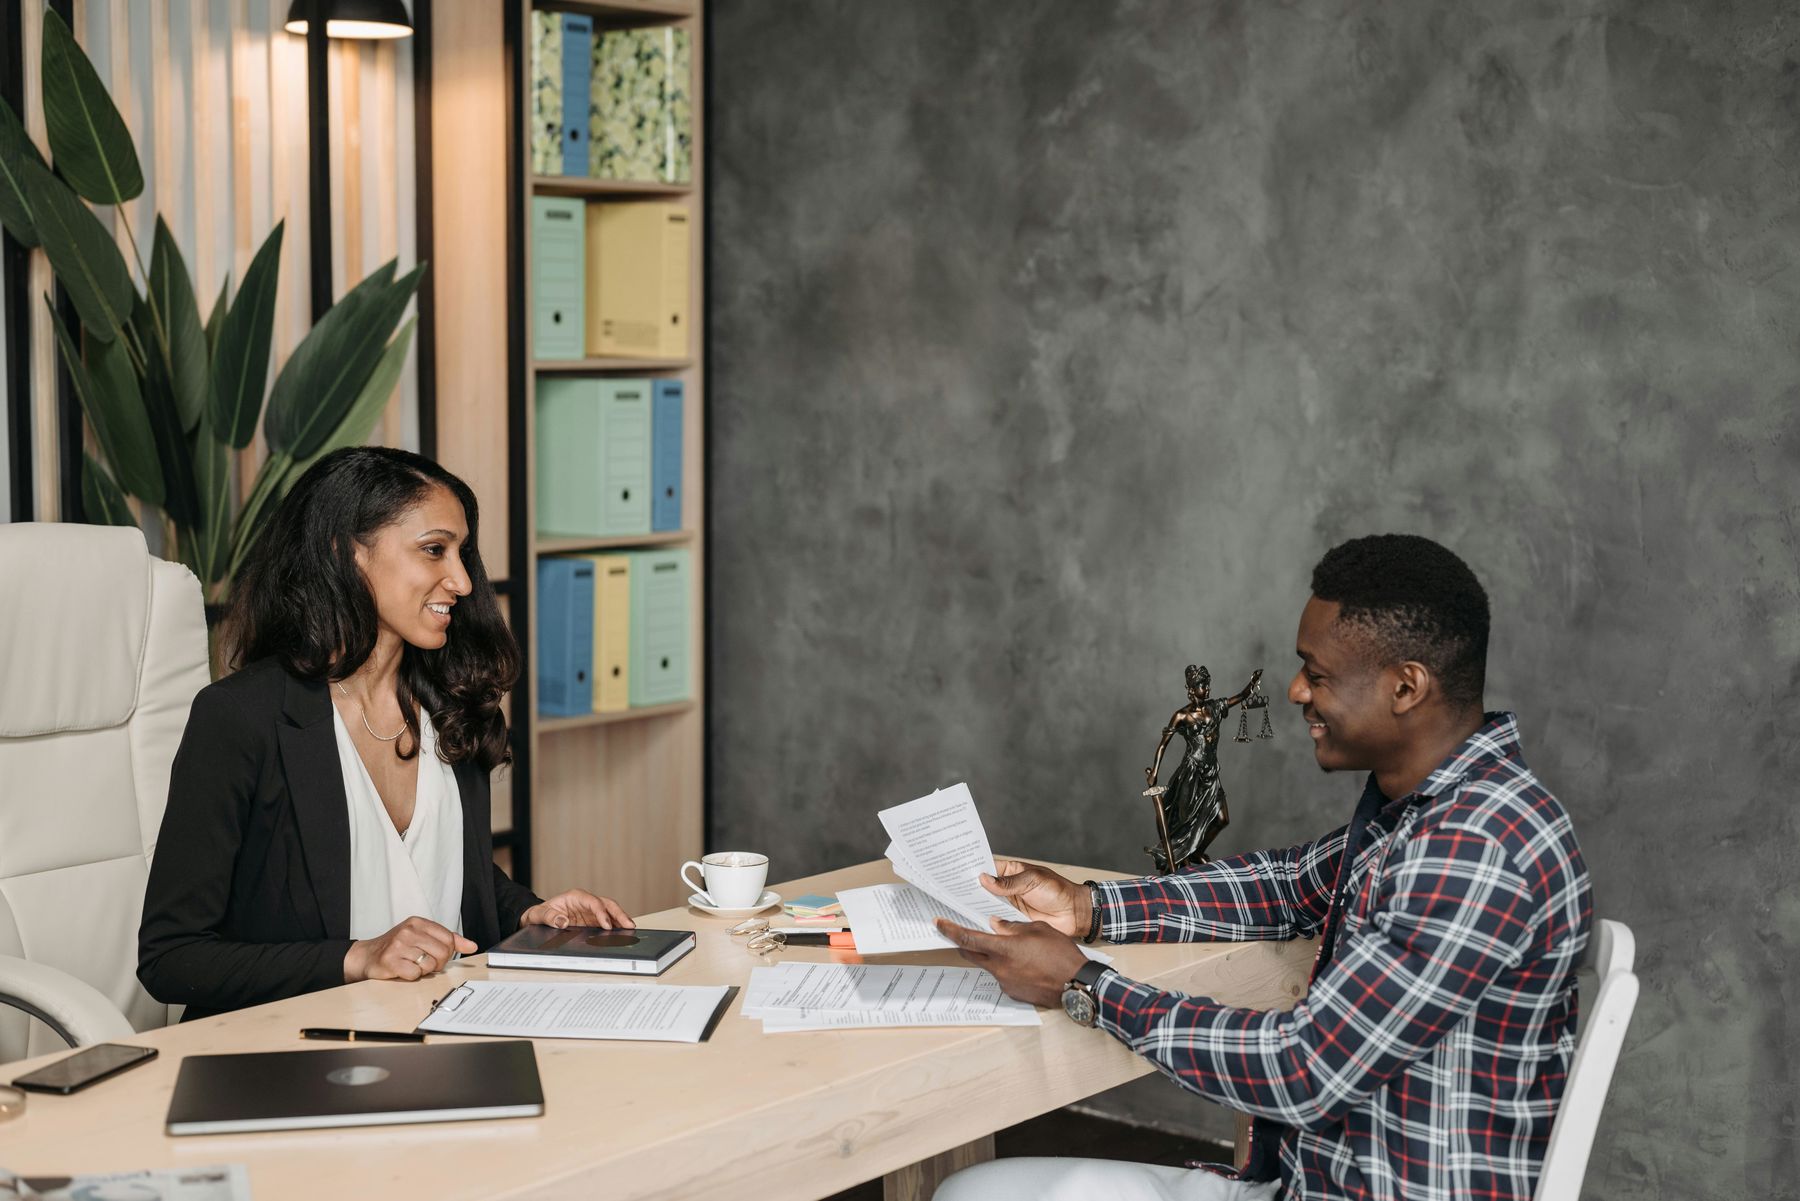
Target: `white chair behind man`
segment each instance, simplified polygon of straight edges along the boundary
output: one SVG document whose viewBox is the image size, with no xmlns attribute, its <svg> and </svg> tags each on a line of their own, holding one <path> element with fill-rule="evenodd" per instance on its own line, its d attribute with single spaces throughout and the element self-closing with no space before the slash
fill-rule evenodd
<svg viewBox="0 0 1800 1201">
<path fill-rule="evenodd" d="M 171 1010 L 148 996 L 136 979 L 136 941 L 148 868 L 166 802 L 171 766 L 194 696 L 209 680 L 205 618 L 199 582 L 184 567 L 150 557 L 137 529 L 28 523 L 0 525 L 0 1062 L 122 1036 L 168 1023 Z"/>
<path fill-rule="evenodd" d="M 1635 938 L 1624 923 L 1595 918 L 1582 966 L 1593 970 L 1596 984 L 1591 993 L 1584 992 L 1584 1012 L 1575 1056 L 1553 1128 L 1534 1201 L 1578 1201 L 1598 1124 L 1639 991 L 1639 981 L 1634 972 Z"/>
</svg>

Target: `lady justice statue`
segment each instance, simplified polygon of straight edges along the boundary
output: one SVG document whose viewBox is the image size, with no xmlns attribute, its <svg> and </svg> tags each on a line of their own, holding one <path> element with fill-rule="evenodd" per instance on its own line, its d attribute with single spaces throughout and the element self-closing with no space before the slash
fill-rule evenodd
<svg viewBox="0 0 1800 1201">
<path fill-rule="evenodd" d="M 1167 874 L 1194 862 L 1206 862 L 1205 850 L 1230 821 L 1217 759 L 1217 747 L 1222 724 L 1232 707 L 1267 708 L 1268 700 L 1259 687 L 1263 671 L 1259 668 L 1242 691 L 1222 700 L 1210 699 L 1210 674 L 1205 666 L 1189 665 L 1184 672 L 1189 703 L 1175 712 L 1161 734 L 1152 766 L 1145 769 L 1146 795 L 1153 799 L 1162 846 L 1144 848 L 1152 856 L 1158 874 Z M 1165 750 L 1176 732 L 1184 738 L 1187 750 L 1166 787 L 1157 784 L 1157 778 Z M 1266 714 L 1261 738 L 1273 737 Z M 1238 741 L 1249 741 L 1247 726 L 1239 732 Z"/>
</svg>

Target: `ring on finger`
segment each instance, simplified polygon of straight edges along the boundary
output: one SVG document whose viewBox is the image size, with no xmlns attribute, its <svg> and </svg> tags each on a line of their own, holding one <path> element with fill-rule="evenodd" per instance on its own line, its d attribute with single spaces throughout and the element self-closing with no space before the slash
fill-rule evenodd
<svg viewBox="0 0 1800 1201">
<path fill-rule="evenodd" d="M 415 966 L 422 966 L 428 954 L 425 950 L 421 949 L 418 954 L 412 961 Z"/>
</svg>

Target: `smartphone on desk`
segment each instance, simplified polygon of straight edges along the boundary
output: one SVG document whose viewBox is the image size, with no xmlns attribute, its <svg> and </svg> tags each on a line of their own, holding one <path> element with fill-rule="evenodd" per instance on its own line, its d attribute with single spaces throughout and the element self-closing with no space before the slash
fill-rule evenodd
<svg viewBox="0 0 1800 1201">
<path fill-rule="evenodd" d="M 156 1048 L 107 1043 L 88 1047 L 11 1081 L 16 1088 L 37 1092 L 67 1095 L 156 1057 L 158 1053 Z"/>
</svg>

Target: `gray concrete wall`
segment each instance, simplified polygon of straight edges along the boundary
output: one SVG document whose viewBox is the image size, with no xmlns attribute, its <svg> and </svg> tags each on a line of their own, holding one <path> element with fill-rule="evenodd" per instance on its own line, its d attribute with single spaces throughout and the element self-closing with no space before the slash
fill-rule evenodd
<svg viewBox="0 0 1800 1201">
<path fill-rule="evenodd" d="M 713 844 L 767 847 L 786 876 L 880 855 L 875 809 L 966 779 L 999 847 L 1034 856 L 1139 869 L 1151 830 L 1140 775 L 1192 660 L 1233 686 L 1258 665 L 1285 681 L 1311 565 L 1335 541 L 1369 531 L 1419 531 L 1456 547 L 1490 588 L 1495 618 L 1489 702 L 1520 711 L 1529 758 L 1574 812 L 1604 912 L 1634 926 L 1644 990 L 1594 1154 L 1590 1196 L 1692 1200 L 1800 1195 L 1795 961 L 1800 867 L 1793 786 L 1800 705 L 1800 462 L 1800 19 L 1785 0 L 1711 4 L 1438 0 L 1407 4 L 1064 0 L 712 0 L 711 688 Z M 1318 774 L 1297 716 L 1279 711 L 1277 741 L 1222 748 L 1235 819 L 1219 850 L 1288 843 L 1344 820 L 1357 783 Z M 1118 1103 L 1188 1120 L 1171 1087 Z"/>
</svg>

